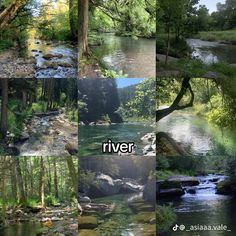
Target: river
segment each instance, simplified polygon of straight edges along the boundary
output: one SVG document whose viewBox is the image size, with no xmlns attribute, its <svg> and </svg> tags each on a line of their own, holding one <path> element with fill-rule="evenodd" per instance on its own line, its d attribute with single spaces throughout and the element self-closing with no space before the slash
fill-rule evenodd
<svg viewBox="0 0 236 236">
<path fill-rule="evenodd" d="M 164 118 L 158 122 L 157 127 L 158 131 L 168 132 L 175 141 L 180 142 L 180 145 L 189 153 L 193 155 L 236 155 L 236 131 L 232 130 L 221 128 L 208 122 L 207 120 L 202 117 L 197 116 L 192 113 L 190 108 L 189 112 L 185 111 L 176 111 Z"/>
<path fill-rule="evenodd" d="M 40 223 L 41 222 L 28 221 L 26 222 L 19 223 L 12 225 L 11 225 L 5 228 L 0 228 L 0 235 L 3 236 L 14 236 L 18 235 L 21 236 L 25 235 L 29 236 L 33 236 L 37 235 L 37 234 L 42 227 Z"/>
<path fill-rule="evenodd" d="M 124 123 L 120 124 L 115 124 L 107 126 L 79 126 L 79 153 L 81 156 L 96 155 L 101 154 L 102 147 L 102 143 L 107 141 L 108 139 L 112 139 L 113 142 L 133 142 L 137 145 L 136 152 L 138 154 L 142 154 L 141 142 L 140 138 L 146 134 L 155 131 L 151 123 Z"/>
<path fill-rule="evenodd" d="M 63 42 L 59 42 L 47 41 L 36 39 L 29 39 L 27 44 L 26 55 L 30 57 L 34 57 L 36 62 L 36 68 L 35 77 L 38 78 L 77 78 L 77 51 L 76 47 L 68 43 Z M 51 57 L 46 58 L 45 60 L 44 56 L 51 54 Z"/>
<path fill-rule="evenodd" d="M 225 44 L 218 42 L 214 42 L 206 41 L 198 39 L 187 39 L 187 42 L 189 46 L 193 49 L 192 56 L 193 58 L 197 58 L 202 60 L 204 63 L 209 64 L 219 62 L 223 62 L 231 64 L 236 64 L 236 45 L 226 44 Z"/>
<path fill-rule="evenodd" d="M 172 201 L 174 210 L 177 215 L 177 220 L 176 224 L 185 226 L 184 230 L 171 231 L 168 235 L 173 236 L 187 236 L 191 235 L 210 236 L 232 236 L 236 235 L 236 227 L 235 223 L 236 213 L 236 201 L 232 197 L 224 195 L 216 194 L 216 183 L 223 180 L 225 176 L 219 175 L 210 175 L 206 176 L 198 176 L 200 184 L 196 188 L 196 194 L 185 193 L 180 199 Z M 185 230 L 191 230 L 191 226 L 206 225 L 216 226 L 221 224 L 227 226 L 227 230 L 223 231 L 192 231 L 190 232 Z"/>
<path fill-rule="evenodd" d="M 143 39 L 145 38 L 134 39 L 130 37 L 124 37 L 116 36 L 113 34 L 101 34 L 102 39 L 103 37 L 104 42 L 101 46 L 97 46 L 92 49 L 96 56 L 101 59 L 107 68 L 118 72 L 121 71 L 126 74 L 131 78 L 148 78 L 155 77 L 156 60 L 155 39 Z"/>
<path fill-rule="evenodd" d="M 117 236 L 143 236 L 148 235 L 152 236 L 156 235 L 156 229 L 155 224 L 148 223 L 148 218 L 155 218 L 154 206 L 147 203 L 142 200 L 142 193 L 137 193 L 133 194 L 122 194 L 101 198 L 93 199 L 93 202 L 100 204 L 107 204 L 111 205 L 113 209 L 110 213 L 106 212 L 102 212 L 102 214 L 98 214 L 98 220 L 103 223 L 99 225 L 97 229 L 99 233 L 103 236 L 108 236 L 112 235 Z"/>
</svg>

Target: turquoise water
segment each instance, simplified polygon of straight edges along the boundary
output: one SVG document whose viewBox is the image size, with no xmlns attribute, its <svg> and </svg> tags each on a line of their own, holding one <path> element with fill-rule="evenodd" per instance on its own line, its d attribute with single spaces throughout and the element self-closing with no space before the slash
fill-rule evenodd
<svg viewBox="0 0 236 236">
<path fill-rule="evenodd" d="M 134 142 L 137 146 L 136 150 L 137 154 L 142 154 L 141 146 L 141 142 L 140 138 L 146 134 L 153 131 L 154 129 L 151 124 L 145 123 L 124 123 L 120 124 L 116 124 L 108 126 L 79 126 L 79 153 L 81 156 L 96 155 L 102 154 L 102 143 L 107 141 L 108 139 L 112 139 L 113 142 Z"/>
</svg>

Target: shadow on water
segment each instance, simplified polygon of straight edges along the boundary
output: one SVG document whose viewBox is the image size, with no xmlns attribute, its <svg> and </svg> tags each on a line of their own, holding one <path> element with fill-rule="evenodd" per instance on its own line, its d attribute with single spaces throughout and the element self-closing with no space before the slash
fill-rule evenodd
<svg viewBox="0 0 236 236">
<path fill-rule="evenodd" d="M 116 36 L 113 34 L 102 34 L 102 39 L 103 37 L 104 42 L 101 46 L 97 46 L 93 48 L 93 50 L 96 56 L 102 59 L 108 69 L 117 71 L 117 72 L 121 71 L 125 74 L 128 74 L 128 77 L 132 77 L 148 78 L 155 77 L 155 39 L 143 39 L 145 38 L 134 39 L 130 37 L 124 37 Z"/>
<path fill-rule="evenodd" d="M 39 222 L 27 221 L 28 222 L 14 224 L 4 228 L 0 229 L 0 236 L 36 236 L 41 227 L 41 225 Z"/>
</svg>

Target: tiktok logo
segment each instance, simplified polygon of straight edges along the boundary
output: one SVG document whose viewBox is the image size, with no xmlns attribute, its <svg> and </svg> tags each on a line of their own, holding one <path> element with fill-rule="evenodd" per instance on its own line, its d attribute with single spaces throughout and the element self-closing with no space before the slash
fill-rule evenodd
<svg viewBox="0 0 236 236">
<path fill-rule="evenodd" d="M 173 228 L 173 231 L 177 231 L 179 226 L 176 224 L 177 225 L 173 226 L 172 230 Z"/>
<path fill-rule="evenodd" d="M 175 227 L 174 225 L 172 229 L 173 231 L 177 231 L 178 229 L 182 231 L 186 230 L 185 229 L 185 225 L 181 224 L 180 226 L 176 224 L 175 223 Z"/>
</svg>

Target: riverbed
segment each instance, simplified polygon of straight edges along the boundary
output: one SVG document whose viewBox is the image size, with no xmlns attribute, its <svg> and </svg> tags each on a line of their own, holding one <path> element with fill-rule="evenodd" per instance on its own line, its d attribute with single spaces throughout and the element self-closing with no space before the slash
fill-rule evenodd
<svg viewBox="0 0 236 236">
<path fill-rule="evenodd" d="M 189 154 L 194 155 L 236 155 L 236 131 L 225 128 L 220 128 L 220 127 L 210 123 L 202 117 L 197 116 L 192 113 L 190 108 L 189 112 L 185 111 L 176 111 L 161 120 L 157 123 L 157 127 L 158 131 L 168 132 L 174 140 L 180 144 Z"/>
<path fill-rule="evenodd" d="M 92 50 L 97 57 L 102 60 L 102 61 L 109 70 L 113 70 L 117 72 L 122 72 L 123 74 L 127 74 L 129 78 L 148 78 L 155 77 L 156 60 L 155 39 L 143 39 L 145 38 L 134 39 L 130 37 L 126 37 L 116 36 L 113 34 L 100 34 L 104 42 L 102 45 L 98 46 L 92 48 Z"/>
<path fill-rule="evenodd" d="M 149 219 L 155 218 L 154 206 L 147 203 L 142 200 L 142 193 L 136 193 L 134 194 L 123 194 L 115 195 L 108 197 L 93 199 L 93 202 L 100 204 L 106 204 L 112 207 L 112 211 L 99 212 L 97 216 L 100 223 L 96 230 L 103 236 L 108 236 L 112 235 L 117 236 L 142 236 L 146 235 L 155 236 L 156 234 L 156 228 L 155 223 L 148 223 Z"/>
<path fill-rule="evenodd" d="M 142 147 L 140 138 L 146 134 L 155 130 L 151 123 L 123 123 L 121 124 L 114 124 L 107 126 L 87 125 L 89 126 L 79 126 L 79 153 L 81 156 L 96 155 L 102 154 L 102 143 L 107 141 L 108 139 L 112 139 L 113 142 L 134 142 L 137 147 L 135 148 L 136 154 L 142 155 Z"/>
<path fill-rule="evenodd" d="M 187 41 L 188 45 L 192 48 L 193 52 L 192 53 L 192 58 L 201 60 L 206 64 L 210 64 L 219 62 L 223 62 L 231 64 L 236 64 L 236 45 L 226 44 L 218 42 L 214 42 L 206 41 L 198 39 L 187 39 Z"/>
<path fill-rule="evenodd" d="M 35 68 L 35 77 L 38 78 L 77 78 L 77 47 L 69 43 L 64 42 L 60 42 L 46 41 L 38 39 L 29 39 L 27 43 L 26 54 L 29 57 L 34 57 L 36 65 Z"/>
<path fill-rule="evenodd" d="M 216 194 L 216 183 L 223 180 L 225 177 L 222 175 L 215 175 L 202 176 L 198 176 L 200 184 L 196 188 L 196 194 L 185 193 L 180 199 L 173 201 L 173 208 L 177 215 L 177 220 L 176 224 L 185 226 L 184 230 L 171 231 L 168 235 L 173 236 L 179 235 L 184 236 L 194 235 L 219 236 L 232 236 L 236 235 L 236 227 L 235 223 L 236 213 L 236 201 L 232 197 L 224 195 Z M 201 225 L 209 225 L 213 226 L 220 225 L 222 224 L 227 226 L 227 230 L 223 231 L 188 231 L 192 225 L 196 226 Z"/>
</svg>

